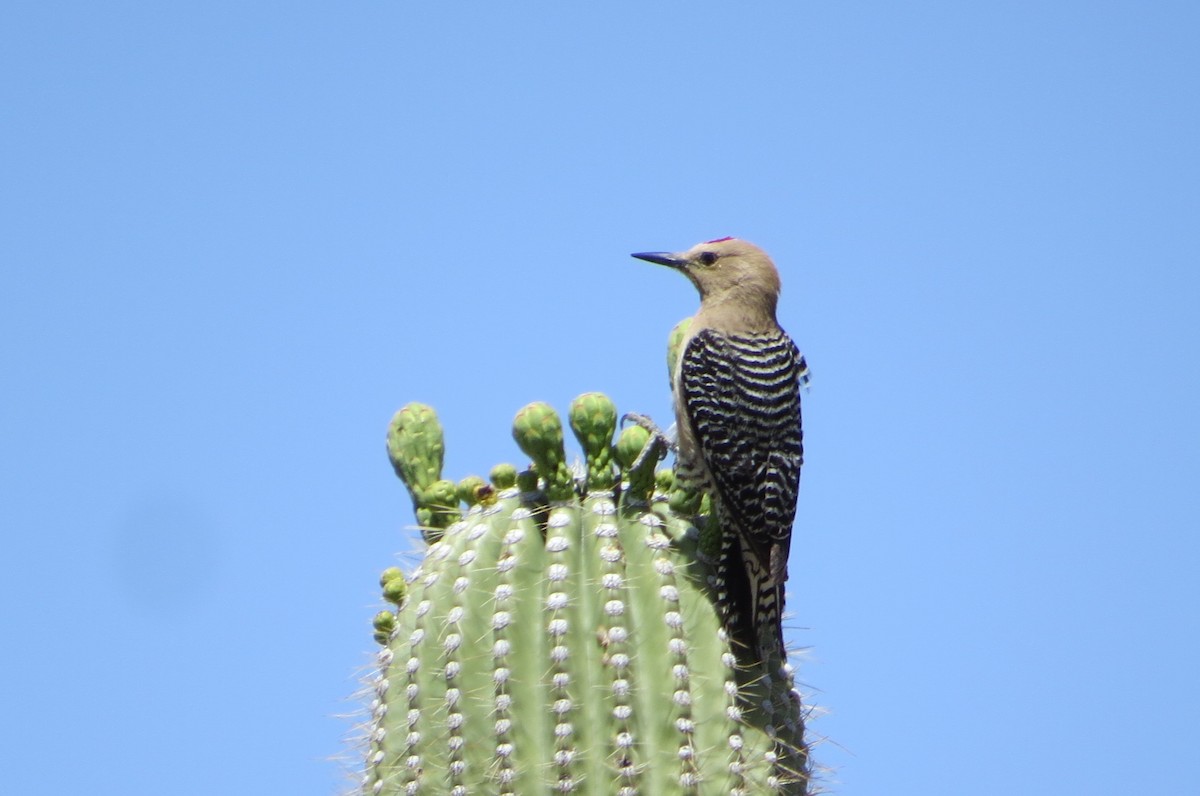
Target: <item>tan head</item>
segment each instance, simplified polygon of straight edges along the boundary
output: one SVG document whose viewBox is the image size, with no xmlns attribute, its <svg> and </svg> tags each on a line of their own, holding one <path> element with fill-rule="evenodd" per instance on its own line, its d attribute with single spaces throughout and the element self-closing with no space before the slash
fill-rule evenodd
<svg viewBox="0 0 1200 796">
<path fill-rule="evenodd" d="M 632 254 L 637 258 L 674 268 L 682 272 L 699 290 L 703 308 L 731 304 L 751 315 L 763 314 L 774 320 L 777 301 L 781 285 L 777 270 L 766 253 L 749 242 L 734 238 L 724 238 L 698 244 L 687 251 L 679 253 L 653 252 Z"/>
</svg>

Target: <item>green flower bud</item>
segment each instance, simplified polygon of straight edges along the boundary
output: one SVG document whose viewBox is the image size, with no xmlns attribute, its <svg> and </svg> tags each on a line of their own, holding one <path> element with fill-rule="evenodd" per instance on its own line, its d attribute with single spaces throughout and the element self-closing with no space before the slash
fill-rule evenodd
<svg viewBox="0 0 1200 796">
<path fill-rule="evenodd" d="M 406 579 L 402 577 L 389 579 L 382 584 L 382 592 L 385 600 L 398 606 L 403 606 L 406 600 L 408 589 L 408 584 Z"/>
<path fill-rule="evenodd" d="M 404 579 L 404 573 L 399 567 L 390 567 L 382 571 L 379 582 L 381 587 L 384 587 L 390 581 L 397 578 Z"/>
<path fill-rule="evenodd" d="M 679 322 L 671 331 L 668 338 L 668 351 L 667 355 L 668 377 L 669 383 L 673 383 L 675 369 L 681 353 L 681 346 L 692 321 L 690 317 Z"/>
<path fill-rule="evenodd" d="M 516 485 L 517 481 L 517 470 L 513 465 L 505 463 L 494 466 L 489 474 L 489 478 L 493 486 L 498 490 L 508 489 Z"/>
<path fill-rule="evenodd" d="M 580 395 L 572 402 L 569 415 L 572 429 L 584 450 L 588 468 L 588 489 L 611 490 L 616 482 L 612 464 L 612 439 L 617 425 L 617 414 L 615 405 L 606 395 L 596 392 Z"/>
<path fill-rule="evenodd" d="M 444 455 L 444 443 L 441 425 L 434 410 L 426 405 L 414 402 L 407 405 L 395 414 L 389 426 L 387 445 L 389 456 L 396 472 L 412 492 L 418 493 L 427 488 L 440 478 Z"/>
<path fill-rule="evenodd" d="M 518 445 L 535 463 L 539 476 L 544 482 L 547 499 L 553 502 L 567 500 L 574 495 L 573 481 L 566 463 L 563 445 L 563 430 L 560 418 L 548 404 L 535 402 L 520 410 L 514 420 L 513 435 Z"/>
<path fill-rule="evenodd" d="M 478 504 L 490 494 L 491 489 L 481 477 L 473 475 L 461 480 L 458 485 L 457 492 L 459 499 L 470 507 Z M 485 492 L 481 490 L 488 490 Z"/>
</svg>

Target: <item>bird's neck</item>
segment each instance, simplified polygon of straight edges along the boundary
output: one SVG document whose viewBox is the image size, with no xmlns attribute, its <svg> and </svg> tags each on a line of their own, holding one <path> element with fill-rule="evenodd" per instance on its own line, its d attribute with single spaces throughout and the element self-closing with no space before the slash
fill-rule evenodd
<svg viewBox="0 0 1200 796">
<path fill-rule="evenodd" d="M 776 307 L 777 302 L 774 296 L 730 296 L 714 295 L 705 297 L 696 318 L 702 328 L 710 328 L 726 334 L 753 335 L 768 333 L 777 330 Z"/>
</svg>

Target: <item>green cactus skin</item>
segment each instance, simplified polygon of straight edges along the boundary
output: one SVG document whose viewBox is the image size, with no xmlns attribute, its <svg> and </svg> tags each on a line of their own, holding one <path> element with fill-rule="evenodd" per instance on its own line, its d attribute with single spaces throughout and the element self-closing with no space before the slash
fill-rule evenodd
<svg viewBox="0 0 1200 796">
<path fill-rule="evenodd" d="M 617 412 L 607 397 L 593 392 L 575 400 L 569 420 L 587 456 L 587 479 L 577 483 L 566 464 L 561 421 L 546 404 L 532 404 L 517 414 L 513 431 L 519 445 L 534 461 L 534 471 L 499 465 L 490 472 L 490 485 L 473 476 L 456 486 L 440 479 L 443 448 L 440 424 L 430 408 L 413 404 L 398 412 L 389 430 L 389 455 L 411 494 L 428 548 L 420 567 L 405 579 L 392 567 L 380 578 L 385 597 L 398 608 L 376 615 L 373 634 L 380 643 L 361 794 L 597 794 L 626 796 L 666 794 L 807 794 L 809 776 L 802 707 L 785 660 L 739 670 L 723 630 L 710 584 L 713 570 L 705 517 L 673 510 L 676 503 L 696 510 L 701 497 L 676 490 L 670 471 L 653 472 L 660 452 L 649 452 L 635 473 L 627 471 L 650 438 L 643 428 L 628 427 L 613 446 Z"/>
</svg>

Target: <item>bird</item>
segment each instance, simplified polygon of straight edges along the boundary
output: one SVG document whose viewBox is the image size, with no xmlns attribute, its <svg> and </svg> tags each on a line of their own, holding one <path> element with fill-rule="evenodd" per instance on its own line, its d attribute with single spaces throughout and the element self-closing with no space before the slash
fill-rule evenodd
<svg viewBox="0 0 1200 796">
<path fill-rule="evenodd" d="M 680 271 L 699 290 L 700 307 L 686 330 L 671 380 L 676 427 L 676 475 L 688 486 L 709 492 L 721 533 L 716 572 L 716 589 L 725 629 L 740 660 L 751 664 L 786 657 L 782 629 L 785 583 L 803 459 L 801 392 L 808 380 L 808 364 L 791 338 L 778 324 L 776 313 L 781 281 L 775 265 L 761 248 L 744 240 L 728 237 L 702 242 L 683 252 L 640 252 L 631 256 Z"/>
</svg>

